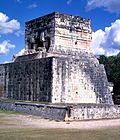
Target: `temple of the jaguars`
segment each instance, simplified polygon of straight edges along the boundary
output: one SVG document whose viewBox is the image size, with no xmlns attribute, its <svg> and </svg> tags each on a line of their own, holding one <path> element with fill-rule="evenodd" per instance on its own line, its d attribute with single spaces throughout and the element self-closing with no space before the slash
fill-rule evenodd
<svg viewBox="0 0 120 140">
<path fill-rule="evenodd" d="M 34 112 L 39 110 L 39 113 L 35 113 L 38 115 L 42 115 L 40 110 L 44 112 L 44 117 L 45 113 L 42 108 L 42 106 L 47 113 L 47 106 L 48 108 L 48 118 L 51 118 L 56 115 L 56 118 L 62 117 L 65 118 L 67 112 L 67 117 L 73 120 L 90 119 L 109 118 L 113 118 L 120 117 L 120 107 L 113 104 L 112 97 L 109 87 L 109 85 L 104 67 L 103 65 L 99 64 L 98 60 L 93 54 L 90 46 L 92 41 L 91 20 L 72 15 L 62 14 L 58 12 L 56 12 L 34 19 L 30 21 L 26 22 L 25 29 L 25 51 L 23 55 L 14 57 L 12 62 L 7 64 L 0 64 L 0 99 L 12 99 L 19 100 L 45 102 L 49 105 L 33 105 L 32 103 L 24 102 L 23 104 L 18 102 L 13 102 L 12 105 L 14 109 L 13 110 L 21 111 L 25 112 L 25 107 L 28 112 Z M 8 109 L 11 105 L 10 101 L 1 100 L 0 103 L 2 109 Z M 7 108 L 6 106 L 10 106 Z"/>
</svg>

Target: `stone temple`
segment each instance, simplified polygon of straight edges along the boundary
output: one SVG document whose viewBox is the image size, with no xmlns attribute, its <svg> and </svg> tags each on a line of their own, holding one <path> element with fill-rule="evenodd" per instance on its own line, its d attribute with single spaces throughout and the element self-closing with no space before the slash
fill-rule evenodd
<svg viewBox="0 0 120 140">
<path fill-rule="evenodd" d="M 113 104 L 112 97 L 109 88 L 104 66 L 100 64 L 97 59 L 93 54 L 90 46 L 92 39 L 91 23 L 89 19 L 81 18 L 81 17 L 64 14 L 57 12 L 56 12 L 34 19 L 30 21 L 26 22 L 25 35 L 25 51 L 23 55 L 14 57 L 13 62 L 6 64 L 0 64 L 0 98 L 6 98 L 19 100 L 38 101 L 42 102 L 61 103 L 84 103 L 107 104 Z"/>
<path fill-rule="evenodd" d="M 97 59 L 93 54 L 90 46 L 92 39 L 91 23 L 89 19 L 81 18 L 81 17 L 64 14 L 58 12 L 54 12 L 45 16 L 37 18 L 33 20 L 26 22 L 25 35 L 25 51 L 23 55 L 14 57 L 12 62 L 7 64 L 0 64 L 0 109 L 9 110 L 26 113 L 34 115 L 38 115 L 47 118 L 55 120 L 81 120 L 111 118 L 120 118 L 120 107 L 113 104 L 112 97 L 109 87 L 109 85 L 105 71 L 104 66 L 100 64 Z M 33 103 L 30 101 L 38 101 L 39 103 Z M 15 100 L 25 100 L 21 102 Z"/>
</svg>

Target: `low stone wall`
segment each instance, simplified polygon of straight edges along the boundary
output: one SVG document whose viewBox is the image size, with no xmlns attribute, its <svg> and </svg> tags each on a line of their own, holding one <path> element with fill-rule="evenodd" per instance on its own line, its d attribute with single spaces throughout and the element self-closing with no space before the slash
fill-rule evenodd
<svg viewBox="0 0 120 140">
<path fill-rule="evenodd" d="M 4 101 L 0 100 L 0 109 L 4 110 L 13 111 L 25 113 L 33 115 L 42 116 L 43 118 L 47 118 L 53 120 L 59 121 L 63 121 L 65 119 L 66 113 L 67 108 L 64 106 L 53 105 L 39 104 L 32 103 L 18 102 Z"/>
<path fill-rule="evenodd" d="M 71 106 L 69 114 L 70 114 L 69 117 L 70 115 L 69 119 L 72 120 L 85 120 L 96 119 L 100 119 L 115 118 L 120 118 L 120 106 L 115 105 L 101 104 L 79 104 Z"/>
<path fill-rule="evenodd" d="M 115 105 L 101 104 L 38 104 L 32 103 L 20 102 L 8 101 L 0 100 L 0 109 L 5 110 L 20 112 L 29 114 L 34 115 L 41 116 L 41 117 L 50 119 L 51 120 L 62 121 L 82 120 L 88 120 L 99 119 L 116 118 L 120 118 L 120 106 Z"/>
</svg>

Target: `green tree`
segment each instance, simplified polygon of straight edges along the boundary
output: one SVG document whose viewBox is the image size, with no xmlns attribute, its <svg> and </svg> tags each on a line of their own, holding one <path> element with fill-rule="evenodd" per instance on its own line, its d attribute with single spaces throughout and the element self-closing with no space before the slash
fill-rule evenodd
<svg viewBox="0 0 120 140">
<path fill-rule="evenodd" d="M 109 82 L 113 82 L 114 86 L 113 88 L 114 96 L 120 96 L 120 53 L 116 56 L 111 56 L 107 57 L 103 55 L 102 55 L 98 58 L 100 63 L 103 64 L 104 64 L 105 69 L 106 71 L 107 77 Z"/>
</svg>

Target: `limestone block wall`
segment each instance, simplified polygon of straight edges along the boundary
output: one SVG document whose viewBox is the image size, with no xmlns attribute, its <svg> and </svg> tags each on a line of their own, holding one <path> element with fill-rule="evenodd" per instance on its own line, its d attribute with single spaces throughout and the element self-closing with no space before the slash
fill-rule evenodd
<svg viewBox="0 0 120 140">
<path fill-rule="evenodd" d="M 91 28 L 90 21 L 91 20 L 75 16 L 65 14 L 61 14 L 57 12 L 55 12 L 48 15 L 26 22 L 25 38 L 26 48 L 25 48 L 27 53 L 14 59 L 15 62 L 4 65 L 0 65 L 0 91 L 1 97 L 9 98 L 19 100 L 24 100 L 39 101 L 57 103 L 98 103 L 113 104 L 112 97 L 109 91 L 107 77 L 103 65 L 100 65 L 94 55 L 90 53 L 91 33 Z"/>
<path fill-rule="evenodd" d="M 72 120 L 86 120 L 95 119 L 99 119 L 103 118 L 101 119 L 112 118 L 119 118 L 120 116 L 120 106 L 113 105 L 103 104 L 79 104 L 77 105 L 73 105 L 70 110 L 70 114 L 68 115 L 70 115 L 69 119 Z"/>
<path fill-rule="evenodd" d="M 31 49 L 32 50 L 38 51 L 43 49 L 44 51 L 48 51 L 50 47 L 51 51 L 54 44 L 54 33 L 55 27 L 54 29 L 55 23 L 54 17 L 55 19 L 55 13 L 51 13 L 51 14 L 34 19 L 27 22 L 26 21 L 25 34 L 25 42 L 26 50 L 29 50 L 29 53 Z"/>
<path fill-rule="evenodd" d="M 32 52 L 38 52 L 41 50 L 44 52 L 50 52 L 57 53 L 57 51 L 55 51 L 61 49 L 64 47 L 69 50 L 74 49 L 84 49 L 88 51 L 90 50 L 91 36 L 91 24 L 89 19 L 81 18 L 81 17 L 64 14 L 62 14 L 58 12 L 54 12 L 45 16 L 40 17 L 27 22 L 26 23 L 25 38 L 26 52 L 30 53 L 32 49 Z"/>
<path fill-rule="evenodd" d="M 33 115 L 41 116 L 41 117 L 50 119 L 51 120 L 62 121 L 66 120 L 64 121 L 85 120 L 104 119 L 116 118 L 120 118 L 120 106 L 111 105 L 105 104 L 37 104 L 33 103 L 21 102 L 10 101 L 0 100 L 0 109 L 3 110 L 13 111 L 30 114 Z"/>
<path fill-rule="evenodd" d="M 67 29 L 56 28 L 55 33 L 55 48 L 58 49 L 64 47 L 66 47 L 68 49 L 75 49 L 73 48 L 81 49 L 85 49 L 89 51 L 90 50 L 91 38 L 91 33 L 89 33 L 81 31 L 71 31 Z"/>
<path fill-rule="evenodd" d="M 91 83 L 90 75 L 89 77 L 88 77 L 85 72 L 85 71 L 81 69 L 79 65 L 80 63 L 80 61 L 78 60 L 67 59 L 61 58 L 62 59 L 57 58 L 59 59 L 54 59 L 54 63 L 56 63 L 56 65 L 54 65 L 54 68 L 53 73 L 54 71 L 53 78 L 53 100 L 51 101 L 55 102 L 72 103 L 96 103 L 97 101 L 96 92 L 95 94 L 94 88 L 94 84 Z"/>
<path fill-rule="evenodd" d="M 91 24 L 89 19 L 82 18 L 80 17 L 74 16 L 63 14 L 58 13 L 58 15 L 56 12 L 55 21 L 55 45 L 54 47 L 59 49 L 60 48 L 66 47 L 68 49 L 75 49 L 73 48 L 89 50 L 90 49 L 90 45 L 92 37 L 91 32 Z"/>
<path fill-rule="evenodd" d="M 19 100 L 26 100 L 46 102 L 59 103 L 100 103 L 113 104 L 112 97 L 108 87 L 108 83 L 105 71 L 103 65 L 100 65 L 97 60 L 93 55 L 87 52 L 75 53 L 75 52 L 68 54 L 62 52 L 63 56 L 59 57 L 50 57 L 39 59 L 30 60 L 30 58 L 24 62 L 23 59 L 24 56 L 17 61 L 17 60 L 13 63 L 6 64 L 4 65 L 0 65 L 2 75 L 0 79 L 1 89 L 1 95 L 2 97 L 14 99 Z M 66 55 L 67 57 L 64 56 Z"/>
<path fill-rule="evenodd" d="M 0 98 L 4 97 L 5 89 L 5 69 L 4 65 L 0 65 Z"/>
<path fill-rule="evenodd" d="M 34 54 L 24 55 L 23 55 L 16 57 L 14 61 L 17 62 L 23 61 L 27 61 L 31 60 L 36 59 L 36 58 L 38 54 L 39 53 L 32 53 Z"/>
<path fill-rule="evenodd" d="M 85 52 L 83 53 L 84 52 L 77 54 L 79 56 L 78 59 L 75 58 L 71 56 L 66 57 L 68 58 L 62 57 L 57 57 L 53 59 L 53 76 L 52 95 L 52 102 L 55 103 L 60 103 L 58 102 L 67 103 L 100 103 L 113 104 L 112 97 L 108 87 L 108 83 L 103 65 L 100 65 L 96 58 L 91 54 L 89 54 Z"/>
<path fill-rule="evenodd" d="M 5 97 L 18 100 L 27 100 L 36 101 L 47 102 L 51 102 L 51 95 L 52 75 L 52 58 L 44 58 L 40 59 L 30 60 L 24 61 L 20 61 L 12 63 L 7 64 L 5 65 L 7 68 L 6 72 L 8 77 L 4 79 L 6 80 L 4 83 L 6 88 L 5 89 Z"/>
<path fill-rule="evenodd" d="M 30 114 L 33 115 L 42 116 L 40 117 L 51 119 L 49 120 L 64 121 L 66 114 L 67 107 L 65 106 L 52 105 L 42 104 L 29 103 L 21 102 L 5 101 L 0 100 L 0 109 L 4 110 L 13 111 L 24 113 Z"/>
</svg>

